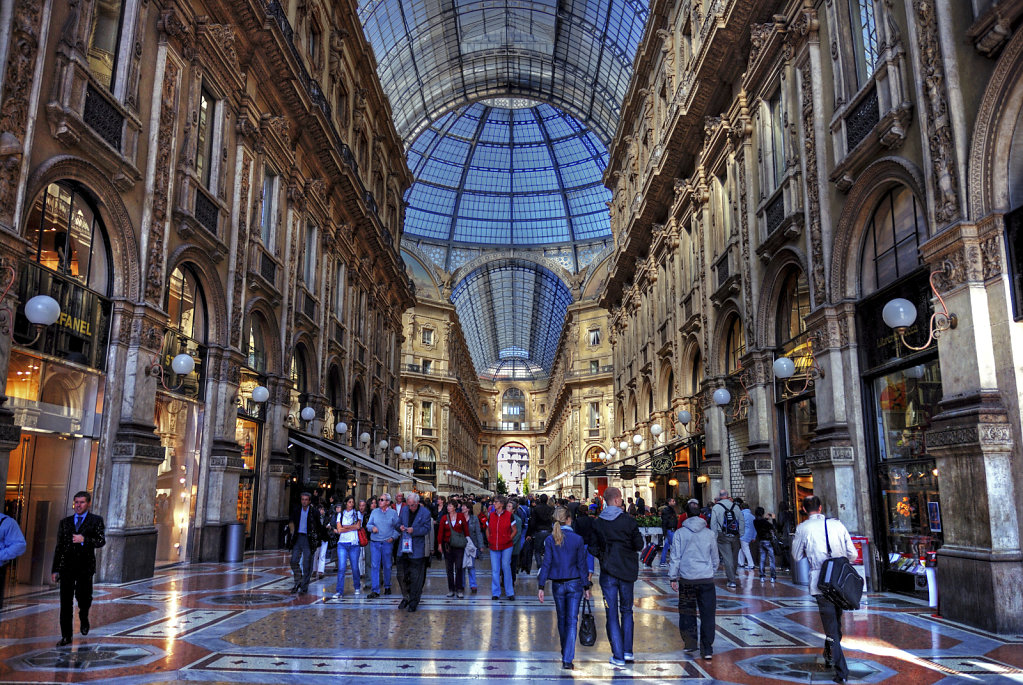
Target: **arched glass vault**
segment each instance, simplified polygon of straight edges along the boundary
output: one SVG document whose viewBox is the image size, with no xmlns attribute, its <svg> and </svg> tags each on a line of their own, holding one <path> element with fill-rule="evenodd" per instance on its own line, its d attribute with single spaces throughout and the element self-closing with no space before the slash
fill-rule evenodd
<svg viewBox="0 0 1023 685">
<path fill-rule="evenodd" d="M 572 295 L 567 286 L 550 270 L 534 262 L 516 259 L 503 259 L 489 262 L 471 272 L 454 289 L 452 297 L 477 373 L 483 377 L 506 378 L 531 378 L 549 375 Z"/>
</svg>

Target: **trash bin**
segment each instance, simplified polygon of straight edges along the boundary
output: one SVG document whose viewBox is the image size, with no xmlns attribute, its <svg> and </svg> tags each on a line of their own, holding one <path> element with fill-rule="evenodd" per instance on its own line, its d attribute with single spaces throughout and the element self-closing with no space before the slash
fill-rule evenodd
<svg viewBox="0 0 1023 685">
<path fill-rule="evenodd" d="M 245 540 L 245 530 L 244 523 L 240 522 L 234 522 L 227 524 L 225 530 L 224 561 L 230 563 L 237 563 L 243 560 Z"/>
<path fill-rule="evenodd" d="M 793 561 L 791 570 L 792 572 L 792 582 L 798 585 L 808 585 L 810 568 L 808 559 L 804 557 L 804 558 L 794 561 Z"/>
</svg>

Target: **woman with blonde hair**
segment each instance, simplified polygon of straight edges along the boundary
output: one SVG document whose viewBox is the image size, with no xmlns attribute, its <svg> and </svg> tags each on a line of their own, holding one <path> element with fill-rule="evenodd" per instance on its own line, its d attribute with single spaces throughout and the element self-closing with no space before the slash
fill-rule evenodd
<svg viewBox="0 0 1023 685">
<path fill-rule="evenodd" d="M 588 576 L 586 546 L 582 537 L 573 531 L 571 514 L 567 508 L 559 506 L 554 510 L 552 534 L 544 540 L 544 552 L 542 565 L 538 575 L 538 598 L 542 604 L 545 596 L 544 589 L 546 582 L 550 578 L 555 603 L 562 651 L 562 668 L 573 669 L 573 665 L 579 608 L 583 596 L 590 598 L 590 583 L 586 580 Z"/>
</svg>

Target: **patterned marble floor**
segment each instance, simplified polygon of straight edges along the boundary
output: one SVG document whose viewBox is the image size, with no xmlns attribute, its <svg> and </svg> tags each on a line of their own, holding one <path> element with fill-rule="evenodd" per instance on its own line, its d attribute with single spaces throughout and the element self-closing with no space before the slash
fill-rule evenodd
<svg viewBox="0 0 1023 685">
<path fill-rule="evenodd" d="M 58 596 L 53 590 L 9 599 L 0 617 L 0 683 L 101 681 L 104 685 L 196 681 L 211 683 L 313 683 L 325 676 L 332 682 L 378 682 L 398 676 L 409 682 L 488 680 L 521 683 L 577 682 L 802 683 L 830 682 L 832 674 L 820 660 L 822 637 L 815 608 L 803 589 L 782 580 L 765 584 L 743 571 L 739 590 L 729 592 L 719 578 L 717 635 L 713 662 L 684 658 L 677 628 L 676 601 L 662 569 L 645 570 L 636 586 L 636 663 L 625 669 L 611 668 L 598 591 L 597 603 L 598 641 L 596 647 L 577 647 L 574 672 L 561 670 L 553 602 L 537 602 L 535 576 L 518 576 L 516 602 L 491 602 L 487 567 L 479 569 L 480 595 L 448 600 L 442 565 L 434 561 L 419 612 L 410 614 L 396 610 L 400 595 L 371 600 L 349 594 L 342 602 L 330 601 L 334 577 L 313 584 L 308 595 L 292 597 L 290 573 L 283 553 L 247 555 L 244 564 L 199 564 L 158 571 L 154 578 L 125 585 L 97 585 L 90 636 L 77 636 L 73 647 L 58 648 Z M 846 614 L 844 645 L 851 660 L 853 682 L 914 684 L 985 683 L 1023 683 L 1023 636 L 996 636 L 936 618 L 924 604 L 894 595 L 871 595 L 866 608 Z"/>
</svg>

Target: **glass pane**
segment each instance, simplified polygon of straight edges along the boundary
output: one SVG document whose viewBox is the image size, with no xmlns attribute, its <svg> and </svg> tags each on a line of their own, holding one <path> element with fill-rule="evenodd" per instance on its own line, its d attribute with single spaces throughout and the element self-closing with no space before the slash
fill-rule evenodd
<svg viewBox="0 0 1023 685">
<path fill-rule="evenodd" d="M 901 241 L 917 233 L 921 226 L 918 220 L 915 198 L 909 189 L 904 187 L 893 193 L 893 222 L 895 230 L 896 241 Z"/>
<path fill-rule="evenodd" d="M 203 88 L 200 93 L 198 116 L 199 116 L 197 139 L 196 164 L 197 173 L 203 185 L 209 189 L 212 163 L 213 123 L 214 104 L 212 96 Z"/>
<path fill-rule="evenodd" d="M 93 74 L 99 82 L 109 89 L 112 85 L 117 56 L 123 10 L 123 0 L 96 0 L 94 7 L 92 32 L 89 43 L 88 59 L 91 70 Z"/>
<path fill-rule="evenodd" d="M 880 377 L 874 381 L 874 391 L 878 406 L 877 415 L 877 426 L 879 445 L 879 455 L 882 460 L 907 459 L 918 458 L 926 454 L 925 434 L 930 425 L 931 417 L 938 412 L 938 404 L 942 396 L 940 370 L 936 359 L 922 364 Z"/>
<path fill-rule="evenodd" d="M 872 222 L 875 230 L 875 254 L 880 254 L 892 248 L 894 244 L 894 231 L 892 219 L 892 199 L 891 194 L 887 194 L 880 202 L 872 218 Z"/>
</svg>

